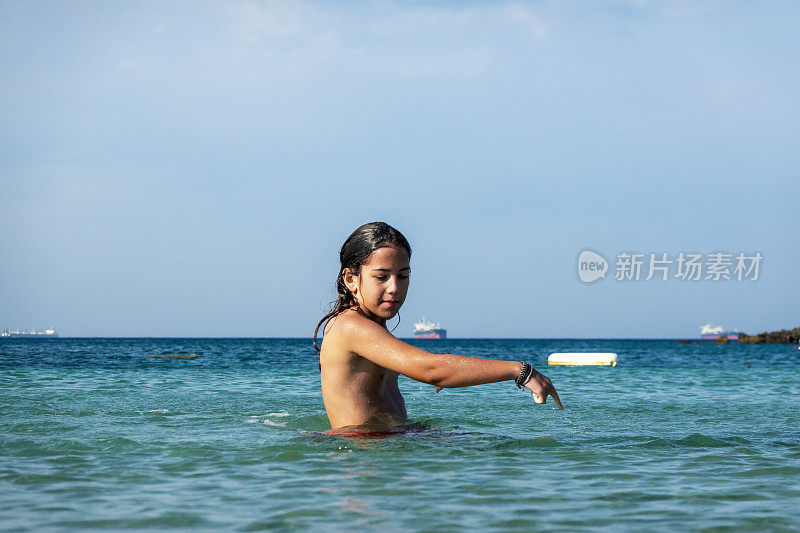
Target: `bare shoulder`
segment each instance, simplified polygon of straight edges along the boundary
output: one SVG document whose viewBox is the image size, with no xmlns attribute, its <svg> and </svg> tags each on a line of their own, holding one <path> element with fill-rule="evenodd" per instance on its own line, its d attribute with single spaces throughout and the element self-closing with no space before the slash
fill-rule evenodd
<svg viewBox="0 0 800 533">
<path fill-rule="evenodd" d="M 351 357 L 360 356 L 372 360 L 371 351 L 376 349 L 393 347 L 395 352 L 398 348 L 395 344 L 402 343 L 388 332 L 384 327 L 355 311 L 351 309 L 345 311 L 329 321 L 324 330 L 322 349 L 332 355 L 335 353 L 341 356 L 347 355 Z"/>
<path fill-rule="evenodd" d="M 377 332 L 387 332 L 384 328 L 360 314 L 354 310 L 348 309 L 330 320 L 326 326 L 323 335 L 337 341 L 345 341 L 361 334 L 368 332 L 374 335 Z"/>
<path fill-rule="evenodd" d="M 361 343 L 370 330 L 375 334 L 374 327 L 379 333 L 387 331 L 374 322 L 363 316 L 354 310 L 346 310 L 329 321 L 325 328 L 320 354 L 320 359 L 322 367 L 334 372 L 351 372 L 355 368 L 363 369 L 365 364 L 371 369 L 371 364 L 364 357 Z"/>
<path fill-rule="evenodd" d="M 331 354 L 335 353 L 342 354 L 346 354 L 352 351 L 350 339 L 356 330 L 361 326 L 363 327 L 362 321 L 366 320 L 353 310 L 345 310 L 345 311 L 329 320 L 325 326 L 322 345 L 322 351 Z"/>
<path fill-rule="evenodd" d="M 383 326 L 361 315 L 356 310 L 348 310 L 337 316 L 325 330 L 321 356 L 322 364 L 325 368 L 325 361 L 349 361 L 350 363 L 365 364 L 363 359 L 378 367 L 398 373 L 419 381 L 429 383 L 429 375 L 437 357 L 430 353 L 396 338 Z"/>
<path fill-rule="evenodd" d="M 341 337 L 346 331 L 350 322 L 352 321 L 351 314 L 352 314 L 350 310 L 346 310 L 332 318 L 325 324 L 324 331 L 324 338 L 333 339 Z"/>
</svg>

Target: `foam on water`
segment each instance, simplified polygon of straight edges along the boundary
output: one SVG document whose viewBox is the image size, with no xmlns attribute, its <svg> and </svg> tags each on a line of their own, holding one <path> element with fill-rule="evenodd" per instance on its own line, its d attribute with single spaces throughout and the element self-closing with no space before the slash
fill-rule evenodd
<svg viewBox="0 0 800 533">
<path fill-rule="evenodd" d="M 286 427 L 286 422 L 281 422 L 274 419 L 278 419 L 292 416 L 287 412 L 283 412 L 271 413 L 261 416 L 252 416 L 247 419 L 245 423 L 258 423 L 271 426 L 278 427 Z"/>
</svg>

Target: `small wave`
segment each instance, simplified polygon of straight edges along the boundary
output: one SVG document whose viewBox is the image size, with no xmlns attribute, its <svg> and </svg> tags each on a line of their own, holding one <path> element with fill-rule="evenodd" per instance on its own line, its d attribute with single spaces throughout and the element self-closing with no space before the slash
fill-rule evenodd
<svg viewBox="0 0 800 533">
<path fill-rule="evenodd" d="M 276 427 L 286 427 L 286 422 L 281 422 L 272 419 L 276 418 L 280 418 L 291 417 L 290 413 L 283 411 L 279 412 L 269 413 L 266 415 L 262 415 L 252 416 L 247 419 L 245 423 L 259 423 L 265 425 Z"/>
<path fill-rule="evenodd" d="M 739 477 L 761 477 L 784 476 L 795 476 L 800 474 L 800 467 L 792 466 L 776 466 L 772 467 L 763 467 L 751 469 L 735 473 L 732 475 Z"/>
<path fill-rule="evenodd" d="M 727 437 L 719 436 L 713 437 L 699 433 L 695 433 L 682 438 L 643 437 L 634 437 L 630 439 L 637 446 L 645 448 L 671 448 L 675 447 L 698 448 L 709 448 L 732 447 L 741 446 L 749 444 L 749 440 L 738 437 Z"/>
<path fill-rule="evenodd" d="M 134 440 L 123 437 L 111 437 L 109 438 L 102 438 L 97 441 L 97 444 L 100 445 L 103 450 L 110 451 L 126 451 L 138 449 L 142 447 L 142 444 Z"/>
</svg>

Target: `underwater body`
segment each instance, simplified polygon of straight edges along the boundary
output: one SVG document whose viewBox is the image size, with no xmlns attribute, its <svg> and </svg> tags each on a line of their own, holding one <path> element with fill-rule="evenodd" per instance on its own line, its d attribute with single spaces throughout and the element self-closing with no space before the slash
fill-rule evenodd
<svg viewBox="0 0 800 533">
<path fill-rule="evenodd" d="M 674 340 L 467 339 L 408 340 L 427 351 L 530 362 L 553 381 L 566 409 L 537 405 L 511 381 L 435 392 L 435 387 L 400 377 L 412 429 L 374 438 L 331 436 L 321 397 L 318 366 L 310 339 L 12 339 L 0 343 L 0 529 L 231 529 L 249 531 L 292 528 L 350 530 L 362 528 L 454 530 L 469 528 L 579 530 L 610 526 L 624 530 L 726 528 L 756 530 L 797 530 L 800 520 L 800 351 L 789 345 L 681 344 Z M 547 356 L 554 352 L 617 352 L 618 367 L 547 367 Z"/>
</svg>

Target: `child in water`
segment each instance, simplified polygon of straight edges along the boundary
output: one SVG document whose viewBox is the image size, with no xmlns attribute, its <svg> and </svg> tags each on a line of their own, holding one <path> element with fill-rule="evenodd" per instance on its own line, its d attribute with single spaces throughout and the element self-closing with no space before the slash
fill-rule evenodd
<svg viewBox="0 0 800 533">
<path fill-rule="evenodd" d="M 397 339 L 386 329 L 386 322 L 397 314 L 404 302 L 409 288 L 411 246 L 399 231 L 383 222 L 372 222 L 359 227 L 345 240 L 340 253 L 341 265 L 336 283 L 338 298 L 333 308 L 316 326 L 313 343 L 319 354 L 323 400 L 333 432 L 390 430 L 408 423 L 404 399 L 398 388 L 398 374 L 438 387 L 436 393 L 443 388 L 462 387 L 514 379 L 517 386 L 529 388 L 536 404 L 544 404 L 548 395 L 552 397 L 559 409 L 563 408 L 557 393 L 550 380 L 526 363 L 431 353 Z M 317 334 L 324 324 L 321 348 L 317 348 Z"/>
</svg>

